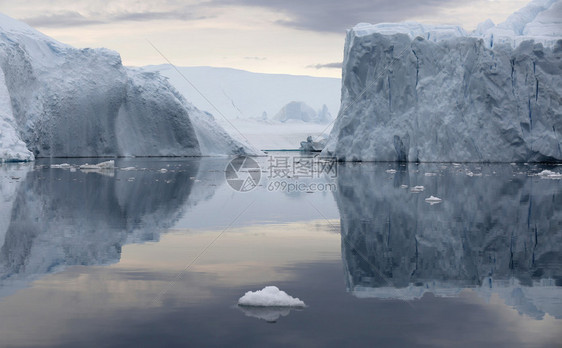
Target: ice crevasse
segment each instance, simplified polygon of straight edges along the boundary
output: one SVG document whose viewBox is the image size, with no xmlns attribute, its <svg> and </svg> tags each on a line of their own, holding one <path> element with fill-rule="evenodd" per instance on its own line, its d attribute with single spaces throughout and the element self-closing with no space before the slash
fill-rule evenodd
<svg viewBox="0 0 562 348">
<path fill-rule="evenodd" d="M 119 54 L 107 49 L 77 49 L 54 40 L 23 23 L 0 14 L 0 161 L 23 161 L 41 157 L 163 156 L 196 156 L 205 155 L 256 154 L 255 150 L 227 134 L 215 121 L 212 116 L 197 109 L 188 102 L 163 78 L 158 75 L 123 66 Z"/>
<path fill-rule="evenodd" d="M 509 17 L 505 22 L 497 25 L 488 20 L 469 33 L 459 26 L 432 26 L 415 23 L 359 24 L 347 32 L 344 54 L 341 109 L 323 154 L 345 161 L 364 161 L 527 162 L 562 161 L 562 0 L 535 0 Z"/>
</svg>

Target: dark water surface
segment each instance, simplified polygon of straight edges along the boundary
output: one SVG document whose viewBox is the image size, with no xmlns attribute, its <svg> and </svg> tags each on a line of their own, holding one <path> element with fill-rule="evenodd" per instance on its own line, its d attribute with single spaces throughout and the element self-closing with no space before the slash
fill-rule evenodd
<svg viewBox="0 0 562 348">
<path fill-rule="evenodd" d="M 535 175 L 546 169 L 560 174 L 562 167 L 515 164 L 339 164 L 335 171 L 309 175 L 298 166 L 308 161 L 285 152 L 258 159 L 261 170 L 260 185 L 244 193 L 233 190 L 224 178 L 229 159 L 117 159 L 114 170 L 86 171 L 77 168 L 79 164 L 100 162 L 94 159 L 59 159 L 31 164 L 0 164 L 0 347 L 128 347 L 177 346 L 186 347 L 232 346 L 241 347 L 353 347 L 450 346 L 543 347 L 562 346 L 562 180 Z M 247 291 L 260 289 L 272 284 L 307 303 L 304 309 L 237 307 L 237 301 Z M 70 163 L 70 168 L 51 168 L 51 164 Z M 425 201 L 431 196 L 441 199 L 438 203 Z"/>
</svg>

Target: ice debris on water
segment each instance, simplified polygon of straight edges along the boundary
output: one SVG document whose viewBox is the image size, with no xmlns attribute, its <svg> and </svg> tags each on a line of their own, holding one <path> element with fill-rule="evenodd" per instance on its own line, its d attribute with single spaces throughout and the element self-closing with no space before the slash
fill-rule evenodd
<svg viewBox="0 0 562 348">
<path fill-rule="evenodd" d="M 548 170 L 544 170 L 536 175 L 539 176 L 539 177 L 547 179 L 562 179 L 562 173 L 559 173 Z"/>
<path fill-rule="evenodd" d="M 82 170 L 105 170 L 114 169 L 114 160 L 111 160 L 103 162 L 96 164 L 88 164 L 88 163 L 78 166 Z"/>
<path fill-rule="evenodd" d="M 412 193 L 416 193 L 423 192 L 425 188 L 423 187 L 425 186 L 414 186 L 411 190 Z"/>
<path fill-rule="evenodd" d="M 442 199 L 431 195 L 431 196 L 425 199 L 426 202 L 432 204 L 430 205 L 441 203 L 442 201 Z"/>
<path fill-rule="evenodd" d="M 250 291 L 246 292 L 244 296 L 239 299 L 238 304 L 239 306 L 262 307 L 305 307 L 305 303 L 298 298 L 295 298 L 289 295 L 275 286 L 267 286 L 262 289 L 254 292 Z"/>
<path fill-rule="evenodd" d="M 50 165 L 50 168 L 63 169 L 70 169 L 71 167 L 71 165 L 67 163 L 63 163 L 61 164 L 54 164 Z"/>
</svg>

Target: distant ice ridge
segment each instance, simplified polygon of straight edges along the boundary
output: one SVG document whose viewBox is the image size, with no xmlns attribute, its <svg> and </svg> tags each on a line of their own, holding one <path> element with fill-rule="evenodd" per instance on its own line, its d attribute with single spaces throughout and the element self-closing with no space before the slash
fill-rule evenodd
<svg viewBox="0 0 562 348">
<path fill-rule="evenodd" d="M 294 298 L 275 286 L 266 286 L 264 289 L 253 292 L 249 291 L 239 299 L 238 304 L 241 306 L 264 307 L 305 307 L 305 303 L 298 298 Z"/>
<path fill-rule="evenodd" d="M 175 156 L 224 155 L 241 153 L 254 154 L 258 152 L 231 138 L 210 116 L 195 108 L 164 79 L 157 74 L 124 67 L 118 53 L 105 49 L 77 49 L 53 40 L 22 23 L 0 14 L 0 160 L 5 161 L 31 160 L 35 157 L 68 157 L 137 156 Z"/>
<path fill-rule="evenodd" d="M 275 115 L 274 119 L 282 122 L 299 121 L 306 122 L 323 123 L 327 123 L 333 119 L 325 103 L 322 108 L 317 112 L 305 103 L 303 102 L 292 101 L 286 105 Z"/>
<path fill-rule="evenodd" d="M 375 25 L 361 24 L 348 31 L 344 54 L 341 110 L 323 154 L 340 160 L 361 161 L 388 161 L 521 162 L 562 160 L 562 67 L 559 62 L 562 58 L 562 1 L 535 0 L 497 26 L 488 20 L 471 33 L 457 26 L 432 26 L 415 23 L 379 24 Z"/>
</svg>

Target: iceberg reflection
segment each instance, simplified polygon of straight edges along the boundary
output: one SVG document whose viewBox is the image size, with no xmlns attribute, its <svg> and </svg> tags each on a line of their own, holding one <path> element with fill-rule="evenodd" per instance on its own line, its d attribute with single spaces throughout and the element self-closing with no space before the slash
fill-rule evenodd
<svg viewBox="0 0 562 348">
<path fill-rule="evenodd" d="M 176 168 L 160 169 L 170 163 L 157 160 L 117 160 L 121 167 L 136 166 L 134 170 L 111 170 L 112 175 L 68 169 L 55 169 L 40 165 L 24 173 L 15 192 L 1 191 L 7 208 L 2 212 L 11 212 L 10 217 L 2 220 L 0 259 L 0 296 L 11 292 L 10 288 L 17 288 L 37 276 L 56 271 L 71 265 L 98 265 L 119 262 L 122 246 L 128 243 L 158 240 L 160 232 L 170 227 L 182 214 L 182 209 L 188 201 L 199 167 L 199 159 L 194 158 L 183 162 Z M 13 171 L 13 167 L 5 167 L 3 171 Z M 5 187 L 16 187 L 12 184 Z"/>
<path fill-rule="evenodd" d="M 395 170 L 388 171 L 388 165 L 341 165 L 338 175 L 338 189 L 335 195 L 341 217 L 342 255 L 347 278 L 347 287 L 355 296 L 410 300 L 421 298 L 427 291 L 437 296 L 454 296 L 469 287 L 485 298 L 496 294 L 520 312 L 538 319 L 547 314 L 562 319 L 562 180 L 543 180 L 534 174 L 542 169 L 510 165 L 457 165 L 427 164 L 391 165 Z M 424 200 L 432 195 L 442 198 L 442 204 L 429 205 Z M 417 186 L 425 186 L 423 191 L 409 189 Z"/>
</svg>

